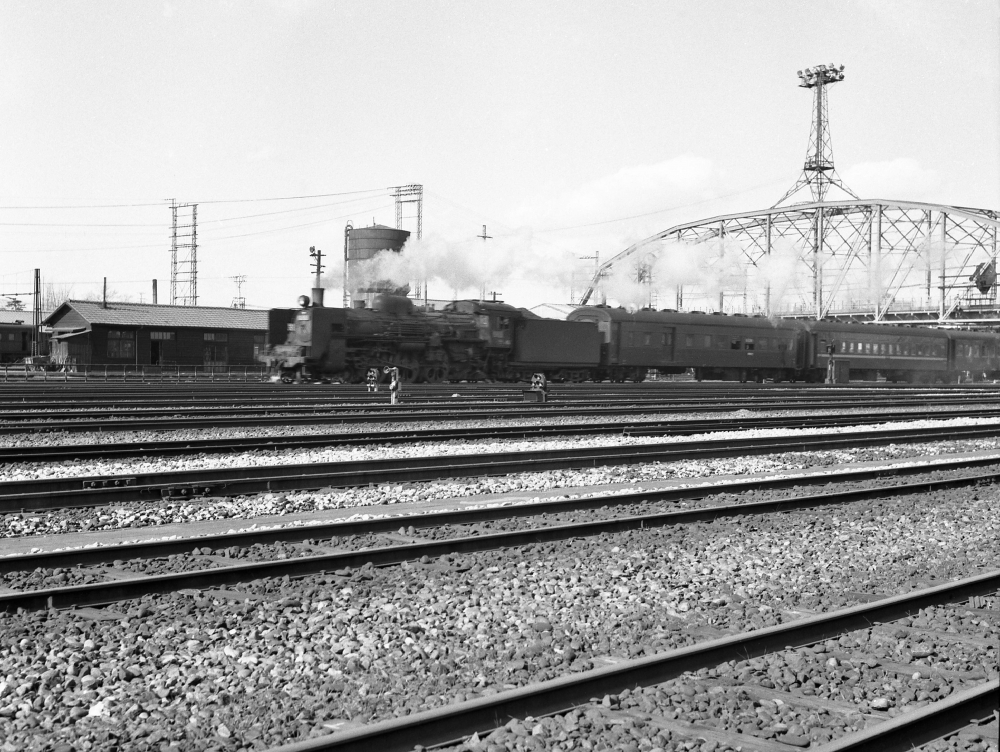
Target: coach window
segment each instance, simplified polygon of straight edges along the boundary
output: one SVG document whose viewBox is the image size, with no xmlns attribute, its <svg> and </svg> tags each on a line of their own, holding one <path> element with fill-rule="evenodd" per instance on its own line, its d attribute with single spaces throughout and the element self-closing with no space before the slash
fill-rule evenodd
<svg viewBox="0 0 1000 752">
<path fill-rule="evenodd" d="M 685 334 L 685 348 L 694 348 L 694 336 L 690 334 Z"/>
<path fill-rule="evenodd" d="M 730 349 L 734 350 L 738 350 L 742 349 L 742 345 L 741 340 L 737 338 L 733 338 L 730 343 Z"/>
<path fill-rule="evenodd" d="M 754 350 L 754 340 L 751 338 L 746 338 L 744 349 L 750 351 Z"/>
<path fill-rule="evenodd" d="M 644 347 L 645 345 L 647 347 L 651 345 L 651 336 L 653 336 L 649 333 L 645 333 L 644 338 Z"/>
<path fill-rule="evenodd" d="M 108 358 L 135 358 L 135 335 L 134 331 L 117 330 L 108 330 L 107 352 Z"/>
<path fill-rule="evenodd" d="M 626 346 L 630 348 L 634 346 L 634 332 L 629 332 L 626 339 Z"/>
<path fill-rule="evenodd" d="M 704 346 L 706 349 L 710 349 L 712 345 L 712 340 L 711 335 L 705 335 L 704 338 Z"/>
</svg>

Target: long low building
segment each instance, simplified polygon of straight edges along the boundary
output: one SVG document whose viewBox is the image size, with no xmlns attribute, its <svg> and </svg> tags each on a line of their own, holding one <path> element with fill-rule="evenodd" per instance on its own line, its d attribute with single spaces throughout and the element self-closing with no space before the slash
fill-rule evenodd
<svg viewBox="0 0 1000 752">
<path fill-rule="evenodd" d="M 269 314 L 266 310 L 112 302 L 68 300 L 44 319 L 43 325 L 51 330 L 50 351 L 53 362 L 76 365 L 229 366 L 257 365 L 256 350 L 265 345 Z"/>
</svg>

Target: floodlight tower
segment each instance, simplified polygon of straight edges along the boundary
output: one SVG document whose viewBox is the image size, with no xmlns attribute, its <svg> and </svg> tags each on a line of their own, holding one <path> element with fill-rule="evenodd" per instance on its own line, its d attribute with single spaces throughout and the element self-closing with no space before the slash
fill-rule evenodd
<svg viewBox="0 0 1000 752">
<path fill-rule="evenodd" d="M 793 186 L 774 206 L 778 206 L 804 186 L 809 185 L 813 202 L 823 202 L 830 185 L 835 185 L 853 198 L 858 199 L 857 195 L 844 185 L 835 170 L 829 128 L 827 96 L 827 86 L 844 80 L 844 65 L 837 66 L 830 64 L 797 71 L 801 88 L 812 89 L 814 94 L 813 111 L 809 143 L 802 174 Z"/>
</svg>

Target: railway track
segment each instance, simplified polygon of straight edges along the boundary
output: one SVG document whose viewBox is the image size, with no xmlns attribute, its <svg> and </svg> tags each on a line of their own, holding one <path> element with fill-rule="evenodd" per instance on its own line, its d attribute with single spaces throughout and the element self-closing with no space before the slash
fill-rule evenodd
<svg viewBox="0 0 1000 752">
<path fill-rule="evenodd" d="M 747 417 L 739 419 L 646 420 L 629 423 L 588 423 L 470 428 L 440 428 L 369 432 L 354 434 L 308 434 L 302 435 L 156 441 L 146 441 L 124 444 L 0 447 L 0 463 L 29 462 L 48 462 L 95 458 L 158 456 L 198 453 L 221 453 L 266 449 L 354 446 L 369 444 L 394 444 L 453 440 L 467 441 L 484 438 L 528 438 L 553 436 L 610 434 L 671 436 L 754 429 L 795 428 L 812 428 L 861 425 L 873 422 L 872 414 L 848 414 L 792 417 L 775 416 Z M 876 416 L 879 422 L 908 421 L 923 418 L 938 420 L 966 417 L 984 418 L 1000 416 L 1000 408 L 979 408 L 975 410 L 951 410 L 920 413 L 908 412 L 880 413 Z"/>
<path fill-rule="evenodd" d="M 454 403 L 431 403 L 415 408 L 411 405 L 374 404 L 367 406 L 341 406 L 331 410 L 312 408 L 248 408 L 240 414 L 224 410 L 196 415 L 179 413 L 178 407 L 160 412 L 158 417 L 134 411 L 115 412 L 94 409 L 60 414 L 60 419 L 50 419 L 50 410 L 0 414 L 0 434 L 14 434 L 33 431 L 55 432 L 154 430 L 231 427 L 342 424 L 373 422 L 464 420 L 487 420 L 505 417 L 554 417 L 639 415 L 655 413 L 726 412 L 738 410 L 829 410 L 838 407 L 828 402 L 815 402 L 792 404 L 781 402 L 749 404 L 714 402 L 680 405 L 673 402 L 666 403 L 579 405 L 517 403 L 465 404 L 456 410 Z M 927 407 L 927 401 L 918 399 L 910 402 L 852 402 L 851 407 L 889 408 L 894 407 Z M 968 400 L 957 400 L 953 404 L 968 405 Z"/>
<path fill-rule="evenodd" d="M 242 573 L 239 585 L 207 585 L 159 595 L 142 596 L 100 607 L 78 605 L 48 610 L 49 601 L 39 604 L 44 610 L 3 611 L 0 618 L 11 648 L 5 664 L 8 675 L 14 675 L 16 683 L 0 690 L 0 724 L 15 741 L 31 738 L 32 729 L 25 729 L 24 703 L 44 702 L 45 709 L 36 716 L 43 723 L 67 724 L 52 741 L 80 742 L 101 745 L 109 742 L 105 733 L 115 733 L 119 739 L 148 740 L 153 746 L 164 737 L 150 734 L 150 723 L 169 731 L 170 737 L 182 745 L 219 735 L 245 747 L 257 748 L 264 739 L 271 745 L 279 743 L 280 736 L 305 738 L 310 730 L 315 733 L 336 728 L 344 732 L 306 743 L 336 744 L 333 748 L 372 749 L 382 741 L 377 733 L 382 724 L 350 729 L 342 725 L 342 718 L 385 718 L 411 707 L 449 706 L 430 715 L 459 711 L 481 700 L 468 701 L 477 669 L 484 672 L 495 695 L 484 700 L 509 700 L 512 695 L 536 688 L 531 682 L 563 675 L 557 682 L 592 678 L 608 670 L 591 666 L 627 667 L 678 653 L 672 648 L 687 644 L 692 646 L 678 652 L 686 654 L 709 643 L 694 645 L 694 640 L 715 639 L 725 630 L 732 634 L 760 623 L 756 618 L 750 622 L 751 606 L 772 601 L 751 596 L 747 610 L 737 609 L 740 616 L 724 617 L 715 631 L 702 625 L 714 623 L 715 614 L 729 613 L 729 606 L 693 618 L 689 632 L 682 626 L 663 626 L 664 633 L 677 636 L 660 638 L 659 634 L 641 638 L 647 657 L 627 661 L 618 656 L 643 654 L 621 651 L 628 641 L 611 649 L 601 646 L 585 626 L 577 627 L 576 611 L 590 619 L 601 618 L 602 608 L 596 604 L 625 603 L 625 597 L 610 592 L 590 595 L 584 585 L 615 592 L 617 582 L 642 589 L 636 569 L 595 580 L 590 578 L 612 567 L 621 569 L 624 561 L 659 544 L 662 549 L 644 573 L 666 577 L 666 588 L 656 588 L 655 597 L 642 606 L 680 625 L 684 620 L 666 616 L 659 602 L 669 597 L 672 604 L 676 585 L 683 587 L 687 563 L 661 569 L 658 562 L 666 560 L 666 549 L 681 554 L 698 539 L 707 542 L 743 529 L 742 538 L 755 541 L 760 522 L 741 523 L 734 510 L 731 523 L 724 517 L 715 522 L 671 527 L 669 520 L 662 523 L 665 527 L 650 530 L 648 521 L 639 528 L 610 535 L 593 531 L 562 542 L 542 542 L 511 550 L 451 555 L 424 562 L 411 557 L 399 566 L 353 568 L 350 572 L 324 569 L 325 574 L 299 576 L 279 573 L 266 579 L 249 579 L 258 575 Z M 528 694 L 521 712 L 470 729 L 482 740 L 499 725 L 510 724 L 509 730 L 527 728 L 528 736 L 539 723 L 548 728 L 568 717 L 593 719 L 595 735 L 601 727 L 596 714 L 614 724 L 634 723 L 637 718 L 651 728 L 655 722 L 678 739 L 707 736 L 723 744 L 726 738 L 742 740 L 743 729 L 721 727 L 705 730 L 705 725 L 687 718 L 668 718 L 653 707 L 641 717 L 632 700 L 655 699 L 656 694 L 643 695 L 640 686 L 670 694 L 680 681 L 714 699 L 729 698 L 738 703 L 757 686 L 735 675 L 725 676 L 716 671 L 724 661 L 713 660 L 695 674 L 677 674 L 673 684 L 639 684 L 633 674 L 626 674 L 626 689 L 594 691 L 594 685 L 580 691 L 585 696 L 564 713 L 560 706 L 545 713 Z M 500 604 L 509 602 L 507 592 L 522 593 L 512 603 L 533 604 L 533 593 L 549 592 L 550 572 L 566 578 L 568 593 L 560 597 L 558 588 L 548 609 L 568 602 L 576 604 L 563 621 L 583 643 L 582 654 L 571 664 L 558 661 L 560 650 L 570 645 L 569 631 L 564 642 L 559 630 L 551 649 L 537 659 L 527 659 L 535 666 L 512 675 L 512 668 L 489 661 L 477 664 L 476 640 L 467 648 L 457 646 L 469 645 L 472 632 L 464 632 L 462 616 L 445 615 L 442 608 L 461 614 L 466 605 L 480 603 L 476 595 L 482 593 L 484 614 L 493 609 L 492 619 L 485 622 L 490 641 L 499 643 L 498 656 L 502 662 L 510 658 L 503 645 L 518 644 L 513 613 L 525 618 L 523 611 L 495 611 Z M 954 511 L 948 518 L 957 521 L 964 510 L 972 510 L 961 499 L 976 499 L 972 490 L 910 501 L 905 497 L 853 504 L 851 512 L 835 513 L 845 524 L 837 529 L 827 525 L 819 537 L 829 541 L 829 531 L 853 530 L 854 521 L 862 522 L 857 537 L 839 547 L 835 541 L 816 561 L 836 562 L 839 549 L 862 541 L 883 516 L 895 522 L 900 512 L 920 517 L 923 531 L 905 550 L 916 553 L 926 534 L 937 538 L 933 517 L 923 517 L 944 499 Z M 829 507 L 817 506 L 775 516 L 774 524 L 784 527 L 780 535 L 803 541 L 802 533 L 830 517 Z M 384 670 L 377 656 L 389 657 L 390 653 L 402 655 L 384 668 L 418 682 L 430 692 L 440 693 L 439 700 L 410 705 L 406 698 L 407 689 L 420 692 L 404 680 L 386 685 L 370 685 Z M 818 603 L 844 603 L 829 597 L 846 587 L 859 590 L 850 600 L 866 600 L 864 593 L 880 591 L 894 580 L 847 576 L 855 564 L 843 562 L 844 585 L 825 590 Z M 412 749 L 415 743 L 432 744 L 434 737 L 425 737 L 422 723 L 405 731 L 395 727 L 396 739 L 389 739 L 387 749 Z M 801 702 L 827 703 L 833 711 L 837 705 L 820 697 L 804 698 L 797 690 L 770 689 L 771 697 L 785 700 L 788 707 L 802 708 Z M 788 752 L 780 739 L 748 738 L 742 748 L 759 752 Z M 441 721 L 451 734 L 437 737 L 439 744 L 463 739 L 461 714 Z M 899 669 L 895 664 L 881 663 L 875 672 L 861 664 L 862 683 L 882 683 L 878 672 Z M 796 609 L 821 607 L 793 596 L 778 607 L 791 610 L 781 618 L 799 618 Z M 753 582 L 753 570 L 734 580 L 725 575 L 727 558 L 713 558 L 712 563 L 722 567 L 720 583 Z M 780 646 L 801 644 L 781 635 L 774 638 L 774 650 L 753 655 L 779 656 L 790 653 Z M 987 597 L 987 601 L 965 603 L 978 610 L 994 607 L 993 591 L 975 591 L 973 598 Z M 460 662 L 465 654 L 472 663 L 472 672 L 438 665 L 438 659 L 453 667 L 452 657 Z M 972 520 L 992 520 L 984 501 L 976 501 Z M 862 709 L 867 719 L 888 721 L 885 711 Z M 50 708 L 46 693 L 69 699 L 69 704 Z M 379 702 L 380 687 L 390 686 L 395 699 Z M 304 706 L 318 709 L 299 723 L 297 715 Z M 412 653 L 402 642 L 404 634 L 418 641 Z M 958 692 L 968 683 L 971 675 L 966 672 L 955 686 Z M 615 621 L 611 618 L 597 634 L 610 634 Z M 907 567 L 889 563 L 890 568 L 907 578 Z M 358 648 L 359 643 L 380 648 L 372 655 Z M 102 688 L 96 705 L 87 688 Z M 584 567 L 574 571 L 573 556 L 584 558 Z M 300 647 L 313 663 L 298 663 Z M 897 627 L 917 633 L 918 622 Z M 331 688 L 331 677 L 340 676 L 343 669 L 339 688 Z M 891 534 L 880 538 L 894 546 L 898 538 Z M 151 717 L 147 725 L 138 715 L 144 708 Z M 148 587 L 153 577 L 132 577 Z M 287 673 L 289 665 L 302 667 L 306 672 Z M 61 657 L 54 663 L 45 659 L 48 651 Z M 965 538 L 951 536 L 948 544 L 955 545 Z M 528 610 L 527 630 L 532 630 L 532 611 Z M 313 699 L 302 706 L 299 693 Z M 209 565 L 216 570 L 223 569 L 218 559 Z M 426 712 L 408 717 L 426 721 Z M 600 697 L 611 696 L 608 707 L 601 703 Z M 458 692 L 445 694 L 454 681 Z M 702 586 L 686 597 L 698 598 Z M 547 655 L 556 658 L 555 663 L 543 663 Z M 120 587 L 128 580 L 122 579 L 110 585 Z M 439 596 L 426 601 L 425 592 Z M 760 530 L 773 528 L 768 520 Z M 537 576 L 521 574 L 545 570 Z M 407 661 L 415 662 L 414 668 L 405 668 Z M 578 572 L 583 580 L 567 576 Z M 981 545 L 990 546 L 980 534 Z M 970 717 L 966 707 L 963 723 Z M 521 690 L 503 691 L 518 685 Z M 197 715 L 206 708 L 210 715 Z M 541 671 L 537 665 L 553 667 Z M 479 746 L 487 749 L 492 740 Z M 440 531 L 453 536 L 457 531 Z M 864 565 L 863 554 L 856 562 Z M 869 617 L 861 617 L 865 627 Z M 440 635 L 435 627 L 444 627 Z M 552 686 L 550 680 L 540 686 Z M 715 695 L 721 689 L 728 694 Z"/>
<path fill-rule="evenodd" d="M 476 734 L 477 743 L 495 729 L 514 720 L 558 715 L 603 704 L 597 698 L 617 698 L 609 707 L 616 709 L 619 695 L 686 677 L 708 695 L 711 688 L 735 695 L 741 693 L 779 699 L 783 702 L 844 713 L 844 703 L 818 701 L 801 693 L 776 691 L 742 682 L 704 681 L 696 672 L 812 646 L 918 614 L 921 610 L 938 606 L 967 604 L 972 597 L 995 596 L 1000 586 L 1000 570 L 771 627 L 699 643 L 694 646 L 632 660 L 437 709 L 280 747 L 280 752 L 361 752 L 374 749 L 390 752 L 412 750 L 417 743 L 425 746 L 459 744 Z M 954 692 L 949 698 L 900 715 L 841 738 L 817 749 L 833 752 L 879 752 L 883 750 L 908 750 L 967 726 L 971 717 L 989 719 L 995 710 L 1000 680 L 982 678 L 974 686 Z M 661 715 L 621 711 L 611 717 L 630 717 L 691 738 L 721 742 L 731 747 L 770 752 L 796 748 L 792 745 L 718 727 L 673 721 Z M 889 669 L 918 672 L 927 668 L 915 663 Z"/>
<path fill-rule="evenodd" d="M 321 525 L 301 526 L 93 548 L 85 548 L 0 558 L 0 575 L 44 569 L 75 569 L 116 562 L 156 559 L 199 551 L 213 567 L 148 576 L 133 575 L 116 566 L 95 571 L 111 581 L 0 593 L 0 610 L 59 608 L 99 605 L 187 589 L 211 589 L 262 578 L 300 577 L 311 574 L 396 565 L 406 561 L 422 560 L 644 529 L 711 521 L 722 518 L 796 511 L 872 499 L 881 499 L 967 487 L 993 485 L 999 480 L 995 471 L 970 475 L 859 488 L 737 504 L 715 504 L 636 515 L 615 515 L 591 520 L 549 524 L 543 520 L 546 515 L 611 508 L 623 509 L 644 502 L 690 503 L 723 493 L 794 488 L 830 482 L 830 476 L 820 476 L 749 480 L 702 487 L 615 494 L 525 504 L 357 520 Z M 839 473 L 837 479 L 842 483 L 960 469 L 966 470 L 1000 462 L 993 458 L 936 463 L 932 468 L 910 466 Z M 232 548 L 303 541 L 311 542 L 296 557 L 250 562 L 232 558 Z M 509 522 L 516 519 L 542 520 L 544 524 L 492 533 L 479 529 L 468 535 L 450 535 L 433 539 L 419 537 L 415 531 L 464 525 L 477 526 L 496 521 Z M 322 541 L 391 533 L 409 525 L 403 544 L 356 549 L 336 549 L 342 544 L 335 540 L 332 547 Z M 209 558 L 208 550 L 225 552 L 225 558 Z"/>
<path fill-rule="evenodd" d="M 0 391 L 0 433 L 36 430 L 50 431 L 121 430 L 307 423 L 440 419 L 484 419 L 506 410 L 516 414 L 550 415 L 596 415 L 620 413 L 718 411 L 742 409 L 774 410 L 803 409 L 832 409 L 843 405 L 883 408 L 982 404 L 991 400 L 995 393 L 988 389 L 815 389 L 792 392 L 780 389 L 756 390 L 697 390 L 663 388 L 652 390 L 600 391 L 560 388 L 556 404 L 521 403 L 521 388 L 493 390 L 467 389 L 454 393 L 435 391 L 412 391 L 408 385 L 405 406 L 387 406 L 385 395 L 369 395 L 365 392 L 328 390 L 320 394 L 258 392 L 205 396 L 177 390 L 154 397 L 141 391 L 136 394 L 71 392 L 63 399 L 44 391 L 30 398 Z"/>
<path fill-rule="evenodd" d="M 646 462 L 656 462 L 796 451 L 811 451 L 899 442 L 909 443 L 1000 436 L 1000 424 L 980 426 L 952 426 L 866 431 L 827 435 L 734 438 L 723 441 L 675 442 L 607 447 L 593 447 L 501 453 L 370 460 L 240 468 L 208 469 L 90 477 L 72 477 L 0 483 L 0 513 L 98 505 L 155 498 L 185 499 L 209 495 L 228 496 L 266 492 L 354 486 L 388 482 L 404 482 Z"/>
</svg>

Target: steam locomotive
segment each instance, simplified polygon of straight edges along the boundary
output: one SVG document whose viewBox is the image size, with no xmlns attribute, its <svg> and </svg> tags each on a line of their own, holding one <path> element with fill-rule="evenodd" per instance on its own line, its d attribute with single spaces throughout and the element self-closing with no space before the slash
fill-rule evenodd
<svg viewBox="0 0 1000 752">
<path fill-rule="evenodd" d="M 927 383 L 990 379 L 1000 374 L 1000 335 L 988 332 L 951 331 L 920 327 L 767 318 L 758 316 L 692 313 L 584 306 L 571 313 L 566 321 L 540 318 L 528 310 L 501 303 L 464 300 L 452 302 L 441 311 L 419 312 L 409 298 L 386 295 L 376 297 L 372 308 L 348 309 L 311 306 L 308 296 L 300 296 L 298 309 L 272 309 L 269 313 L 268 348 L 258 356 L 283 381 L 336 379 L 360 384 L 371 367 L 397 366 L 404 381 L 435 383 L 465 380 L 528 381 L 533 373 L 543 372 L 550 381 L 642 381 L 650 371 L 675 375 L 692 369 L 695 378 L 740 381 L 823 381 L 834 359 L 856 379 Z"/>
</svg>

